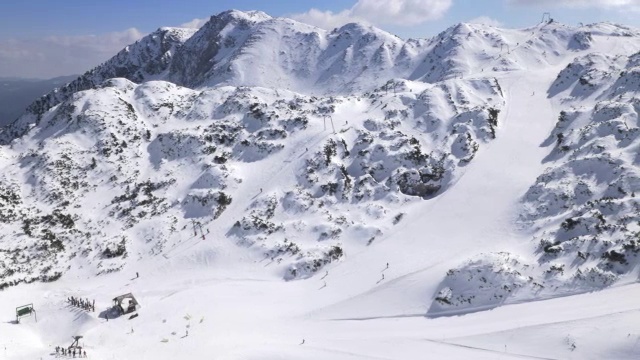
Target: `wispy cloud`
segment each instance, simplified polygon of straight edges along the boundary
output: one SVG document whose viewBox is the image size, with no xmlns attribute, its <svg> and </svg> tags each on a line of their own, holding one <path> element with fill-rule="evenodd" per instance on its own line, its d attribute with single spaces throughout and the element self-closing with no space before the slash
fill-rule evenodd
<svg viewBox="0 0 640 360">
<path fill-rule="evenodd" d="M 481 24 L 488 25 L 496 27 L 501 27 L 503 24 L 499 21 L 495 19 L 485 16 L 480 16 L 467 21 L 466 22 L 474 24 Z"/>
<path fill-rule="evenodd" d="M 538 5 L 566 7 L 581 8 L 591 8 L 614 9 L 626 9 L 635 11 L 640 10 L 640 0 L 508 0 L 508 2 L 519 5 Z"/>
<path fill-rule="evenodd" d="M 187 22 L 180 25 L 178 26 L 184 28 L 198 29 L 202 27 L 203 25 L 209 21 L 209 18 L 194 18 L 194 19 L 188 22 Z"/>
<path fill-rule="evenodd" d="M 0 76 L 8 76 L 46 78 L 67 74 L 74 74 L 81 73 L 97 65 L 113 56 L 125 46 L 134 42 L 146 35 L 133 27 L 124 31 L 95 35 L 55 36 L 49 36 L 41 38 L 19 39 L 14 38 L 8 39 L 0 39 Z"/>
<path fill-rule="evenodd" d="M 452 0 L 358 0 L 353 7 L 336 12 L 330 11 L 323 11 L 316 9 L 312 9 L 304 13 L 290 15 L 294 19 L 326 29 L 331 29 L 345 24 L 351 22 L 363 22 L 378 25 L 386 25 L 411 26 L 440 18 L 448 11 L 452 4 Z"/>
</svg>

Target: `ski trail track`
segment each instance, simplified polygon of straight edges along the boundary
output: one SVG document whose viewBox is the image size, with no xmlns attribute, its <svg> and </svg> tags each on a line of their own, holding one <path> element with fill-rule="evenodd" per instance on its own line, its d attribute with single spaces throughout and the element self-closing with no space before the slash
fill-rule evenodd
<svg viewBox="0 0 640 360">
<path fill-rule="evenodd" d="M 527 235 L 519 232 L 514 224 L 517 202 L 544 169 L 542 161 L 549 150 L 540 146 L 553 128 L 556 118 L 555 109 L 545 95 L 548 85 L 562 65 L 527 75 L 522 73 L 507 79 L 498 79 L 505 93 L 507 107 L 499 119 L 499 128 L 496 139 L 484 145 L 456 184 L 435 199 L 419 203 L 408 213 L 412 214 L 384 239 L 362 253 L 349 255 L 349 261 L 338 265 L 332 270 L 332 286 L 345 285 L 336 293 L 349 294 L 324 310 L 339 309 L 339 302 L 354 303 L 342 314 L 351 317 L 372 315 L 362 313 L 360 309 L 376 309 L 376 316 L 401 313 L 400 308 L 409 313 L 426 312 L 435 288 L 448 269 L 457 265 L 463 259 L 483 252 L 498 251 L 512 251 L 518 253 L 524 247 L 530 246 Z M 377 273 L 366 279 L 357 269 L 379 258 L 387 259 L 391 265 L 385 276 L 385 286 L 370 287 L 381 276 Z M 394 293 L 396 287 L 405 289 L 400 299 Z M 489 202 L 495 211 L 485 211 Z M 499 182 L 490 180 L 507 176 Z M 368 306 L 359 306 L 361 301 L 366 301 Z M 434 284 L 430 288 L 420 284 Z M 406 289 L 412 289 L 412 294 L 407 294 Z M 350 301 L 357 296 L 358 301 Z M 317 310 L 316 315 L 324 311 Z M 371 301 L 362 298 L 370 297 Z"/>
<path fill-rule="evenodd" d="M 311 316 L 334 318 L 360 318 L 426 314 L 438 285 L 448 270 L 458 265 L 467 258 L 483 253 L 498 251 L 507 251 L 521 256 L 533 253 L 531 240 L 532 230 L 524 230 L 516 223 L 519 201 L 547 165 L 543 161 L 551 149 L 542 145 L 548 137 L 555 124 L 563 103 L 547 98 L 547 91 L 559 72 L 574 59 L 571 55 L 561 58 L 549 57 L 547 65 L 528 64 L 525 69 L 508 73 L 474 73 L 471 77 L 495 75 L 505 95 L 506 108 L 499 118 L 499 127 L 496 139 L 482 146 L 474 159 L 451 187 L 435 199 L 415 204 L 400 224 L 370 248 L 358 253 L 349 254 L 349 261 L 338 265 L 332 271 L 331 286 L 340 289 L 328 305 L 310 312 Z M 365 274 L 358 270 L 376 261 L 382 270 L 388 261 L 392 266 L 385 273 L 385 280 L 381 282 L 379 273 Z M 606 53 L 626 44 L 617 39 L 609 40 L 600 37 L 596 46 Z"/>
</svg>

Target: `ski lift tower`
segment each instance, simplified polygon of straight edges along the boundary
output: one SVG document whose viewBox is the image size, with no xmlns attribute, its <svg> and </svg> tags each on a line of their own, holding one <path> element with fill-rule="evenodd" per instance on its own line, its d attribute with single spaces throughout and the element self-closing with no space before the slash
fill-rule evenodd
<svg viewBox="0 0 640 360">
<path fill-rule="evenodd" d="M 334 135 L 336 133 L 333 121 L 332 116 L 328 115 L 321 115 L 323 116 L 324 124 L 324 129 L 327 130 L 327 128 L 326 121 L 328 117 L 330 121 L 332 126 L 333 131 Z"/>
<path fill-rule="evenodd" d="M 550 22 L 552 20 L 549 12 L 544 12 L 542 18 L 541 23 L 544 23 L 546 19 L 546 22 Z"/>
<path fill-rule="evenodd" d="M 74 340 L 70 346 L 69 345 L 69 349 L 75 348 L 77 349 L 81 349 L 81 347 L 78 341 L 84 337 L 82 336 L 77 335 L 72 337 Z"/>
<path fill-rule="evenodd" d="M 204 240 L 206 239 L 205 235 L 203 231 L 202 225 L 200 221 L 196 222 L 195 221 L 193 222 L 194 226 L 194 232 L 196 237 L 198 235 L 197 230 L 201 231 L 200 232 L 200 235 L 203 241 Z"/>
<path fill-rule="evenodd" d="M 194 232 L 194 237 L 197 237 L 198 235 L 198 230 L 200 230 L 200 234 L 202 238 L 202 240 L 205 240 L 205 236 L 203 231 L 202 229 L 202 225 L 200 222 L 196 222 L 196 221 L 192 219 L 193 230 Z"/>
</svg>

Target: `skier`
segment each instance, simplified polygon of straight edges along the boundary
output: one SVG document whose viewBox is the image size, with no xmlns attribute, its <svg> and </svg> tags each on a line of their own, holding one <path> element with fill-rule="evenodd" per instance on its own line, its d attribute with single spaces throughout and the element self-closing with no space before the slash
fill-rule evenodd
<svg viewBox="0 0 640 360">
<path fill-rule="evenodd" d="M 305 339 L 303 339 L 301 343 L 301 345 L 305 343 Z"/>
<path fill-rule="evenodd" d="M 263 191 L 262 187 L 261 189 L 260 187 L 260 193 L 264 192 Z"/>
<path fill-rule="evenodd" d="M 85 349 L 84 352 L 84 358 L 87 358 L 87 354 Z"/>
<path fill-rule="evenodd" d="M 390 268 L 389 267 L 389 263 L 387 261 L 386 265 L 386 269 Z"/>
<path fill-rule="evenodd" d="M 139 278 L 139 274 L 140 273 L 136 272 L 136 278 Z"/>
<path fill-rule="evenodd" d="M 380 280 L 384 280 L 385 278 L 383 273 L 382 275 L 382 279 Z"/>
<path fill-rule="evenodd" d="M 74 359 L 76 356 L 76 349 L 74 348 L 72 354 Z"/>
</svg>

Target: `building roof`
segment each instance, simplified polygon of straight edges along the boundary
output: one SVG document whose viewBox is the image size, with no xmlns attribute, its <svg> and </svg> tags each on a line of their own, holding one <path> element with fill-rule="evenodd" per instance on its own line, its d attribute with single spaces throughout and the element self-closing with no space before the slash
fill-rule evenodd
<svg viewBox="0 0 640 360">
<path fill-rule="evenodd" d="M 139 304 L 135 298 L 132 293 L 126 293 L 128 294 L 121 295 L 114 298 L 113 301 L 120 303 L 124 300 L 127 299 L 131 299 L 134 304 L 137 305 Z"/>
</svg>

